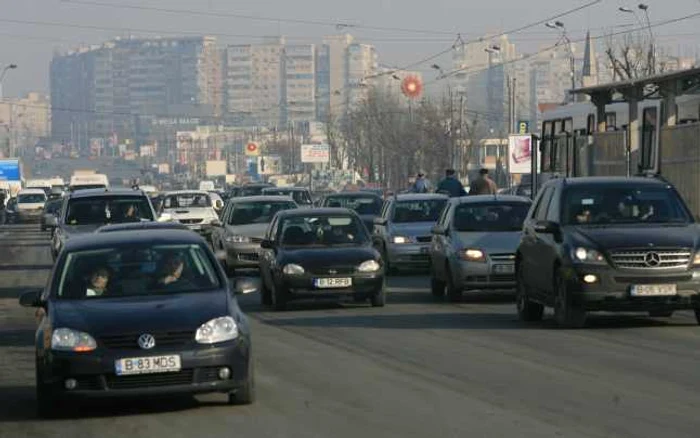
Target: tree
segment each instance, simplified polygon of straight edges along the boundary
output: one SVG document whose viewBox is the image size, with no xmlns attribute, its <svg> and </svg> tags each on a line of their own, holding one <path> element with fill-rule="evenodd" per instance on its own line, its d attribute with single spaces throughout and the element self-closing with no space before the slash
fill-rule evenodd
<svg viewBox="0 0 700 438">
<path fill-rule="evenodd" d="M 640 31 L 641 32 L 629 33 L 617 38 L 610 34 L 606 40 L 606 47 L 605 52 L 614 74 L 614 79 L 625 80 L 636 79 L 654 74 L 656 70 L 654 47 L 653 42 L 650 35 Z"/>
</svg>

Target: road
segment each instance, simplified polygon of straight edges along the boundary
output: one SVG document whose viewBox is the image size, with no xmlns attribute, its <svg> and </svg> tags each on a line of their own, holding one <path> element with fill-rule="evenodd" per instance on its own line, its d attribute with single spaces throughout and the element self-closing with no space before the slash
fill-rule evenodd
<svg viewBox="0 0 700 438">
<path fill-rule="evenodd" d="M 364 306 L 311 305 L 276 314 L 260 307 L 258 295 L 243 296 L 240 303 L 251 317 L 256 357 L 258 402 L 248 407 L 230 407 L 217 395 L 196 398 L 132 400 L 91 404 L 65 420 L 39 420 L 34 415 L 33 312 L 19 307 L 16 300 L 21 290 L 44 285 L 50 266 L 47 235 L 27 226 L 0 227 L 0 437 L 186 437 L 239 436 L 262 437 L 506 437 L 697 437 L 700 426 L 700 329 L 688 313 L 677 314 L 671 319 L 654 319 L 638 316 L 594 315 L 587 329 L 572 331 L 557 329 L 549 314 L 545 322 L 529 325 L 519 322 L 507 294 L 475 294 L 459 304 L 433 302 L 428 291 L 428 279 L 422 275 L 391 278 L 387 308 L 375 309 Z"/>
</svg>

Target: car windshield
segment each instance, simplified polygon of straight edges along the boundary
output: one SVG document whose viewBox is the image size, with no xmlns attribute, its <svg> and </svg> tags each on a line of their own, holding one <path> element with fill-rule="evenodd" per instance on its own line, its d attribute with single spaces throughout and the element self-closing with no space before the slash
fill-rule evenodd
<svg viewBox="0 0 700 438">
<path fill-rule="evenodd" d="M 147 198 L 130 196 L 123 197 L 117 196 L 101 196 L 97 197 L 88 197 L 76 199 L 69 201 L 66 214 L 66 224 L 71 225 L 91 225 L 113 223 L 148 221 L 154 221 L 151 207 Z"/>
<path fill-rule="evenodd" d="M 212 202 L 211 198 L 208 194 L 198 193 L 183 193 L 181 194 L 176 194 L 166 195 L 163 200 L 163 208 L 167 209 L 190 208 L 201 208 L 212 207 Z"/>
<path fill-rule="evenodd" d="M 307 191 L 303 190 L 295 190 L 273 189 L 264 190 L 264 195 L 279 196 L 287 196 L 291 197 L 297 204 L 302 205 L 309 205 L 313 203 L 311 197 Z"/>
<path fill-rule="evenodd" d="M 54 200 L 46 203 L 44 209 L 46 213 L 53 214 L 57 213 L 59 211 L 62 204 L 62 200 Z"/>
<path fill-rule="evenodd" d="M 591 225 L 617 223 L 633 224 L 638 223 L 690 223 L 692 219 L 682 200 L 671 186 L 643 186 L 627 184 L 623 186 L 598 185 L 569 187 L 563 195 L 562 223 L 569 225 Z"/>
<path fill-rule="evenodd" d="M 94 250 L 70 252 L 65 259 L 56 296 L 60 299 L 81 300 L 180 293 L 194 293 L 219 288 L 220 282 L 213 264 L 202 245 L 196 244 L 154 246 L 150 245 L 133 245 Z"/>
<path fill-rule="evenodd" d="M 44 194 L 19 194 L 18 197 L 18 203 L 42 203 L 46 201 L 46 195 Z"/>
<path fill-rule="evenodd" d="M 423 222 L 436 222 L 448 200 L 446 199 L 425 199 L 427 200 L 396 201 L 393 217 L 393 222 L 398 223 Z"/>
<path fill-rule="evenodd" d="M 515 203 L 499 202 L 491 203 L 465 204 L 458 205 L 454 213 L 453 224 L 456 231 L 463 232 L 493 232 L 516 231 L 521 230 L 530 207 L 530 203 L 519 202 Z"/>
<path fill-rule="evenodd" d="M 377 215 L 380 213 L 383 201 L 379 197 L 372 195 L 368 195 L 364 196 L 330 196 L 325 199 L 323 207 L 332 207 L 347 208 L 352 210 L 361 215 Z"/>
<path fill-rule="evenodd" d="M 278 239 L 281 245 L 286 247 L 293 246 L 328 246 L 351 245 L 366 245 L 369 241 L 369 237 L 363 224 L 355 216 L 345 215 L 310 215 L 306 216 L 298 216 L 286 218 L 280 225 Z"/>
<path fill-rule="evenodd" d="M 288 201 L 275 201 L 267 202 L 261 201 L 259 202 L 238 202 L 233 204 L 231 213 L 228 220 L 228 225 L 245 225 L 252 224 L 269 223 L 277 212 L 285 210 L 293 209 L 297 207 L 294 202 Z"/>
</svg>

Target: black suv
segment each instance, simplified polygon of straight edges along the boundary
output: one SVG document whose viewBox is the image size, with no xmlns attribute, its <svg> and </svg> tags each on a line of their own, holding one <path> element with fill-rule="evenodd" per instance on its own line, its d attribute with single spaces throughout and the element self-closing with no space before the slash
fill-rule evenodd
<svg viewBox="0 0 700 438">
<path fill-rule="evenodd" d="M 563 327 L 583 327 L 589 311 L 624 311 L 647 312 L 652 316 L 670 317 L 675 310 L 693 309 L 700 324 L 700 236 L 698 225 L 685 203 L 672 185 L 660 179 L 639 177 L 626 178 L 591 177 L 551 180 L 543 186 L 528 214 L 516 258 L 517 290 L 517 308 L 520 318 L 526 321 L 541 320 L 544 306 L 554 307 L 556 321 Z"/>
</svg>

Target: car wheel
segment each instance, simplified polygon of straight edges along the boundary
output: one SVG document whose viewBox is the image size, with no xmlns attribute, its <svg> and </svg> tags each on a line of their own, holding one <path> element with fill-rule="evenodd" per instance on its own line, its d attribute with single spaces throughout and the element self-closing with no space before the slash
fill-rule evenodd
<svg viewBox="0 0 700 438">
<path fill-rule="evenodd" d="M 261 272 L 260 275 L 261 281 L 260 279 L 261 288 L 260 292 L 261 300 L 261 304 L 264 306 L 268 306 L 272 305 L 272 301 L 271 290 L 266 285 L 264 273 Z"/>
<path fill-rule="evenodd" d="M 432 268 L 431 270 L 431 292 L 434 297 L 440 298 L 444 297 L 446 285 L 445 282 L 437 278 L 436 274 Z"/>
<path fill-rule="evenodd" d="M 650 311 L 649 314 L 650 317 L 670 317 L 672 316 L 674 312 L 672 311 Z"/>
<path fill-rule="evenodd" d="M 530 322 L 542 320 L 544 312 L 544 305 L 529 300 L 527 287 L 525 283 L 523 270 L 519 268 L 517 272 L 516 291 L 516 305 L 519 318 L 523 321 Z"/>
<path fill-rule="evenodd" d="M 370 298 L 371 306 L 374 307 L 384 307 L 386 303 L 386 289 L 385 285 L 382 285 L 381 289 L 373 294 Z"/>
<path fill-rule="evenodd" d="M 446 295 L 449 302 L 457 302 L 461 301 L 462 294 L 462 290 L 456 285 L 451 271 L 449 267 L 446 267 L 445 273 L 446 279 Z"/>
<path fill-rule="evenodd" d="M 273 284 L 271 290 L 271 296 L 273 309 L 276 311 L 282 311 L 286 310 L 288 297 L 287 298 L 287 293 L 285 290 L 278 288 Z"/>
<path fill-rule="evenodd" d="M 554 278 L 555 300 L 555 318 L 559 326 L 563 328 L 581 328 L 585 326 L 586 318 L 586 314 L 585 310 L 578 308 L 571 302 L 566 280 L 558 271 Z"/>
<path fill-rule="evenodd" d="M 253 361 L 252 357 L 250 360 L 251 364 L 249 367 L 248 377 L 243 387 L 234 392 L 228 393 L 228 404 L 233 405 L 248 405 L 254 403 L 256 398 L 255 385 L 255 378 Z"/>
</svg>

